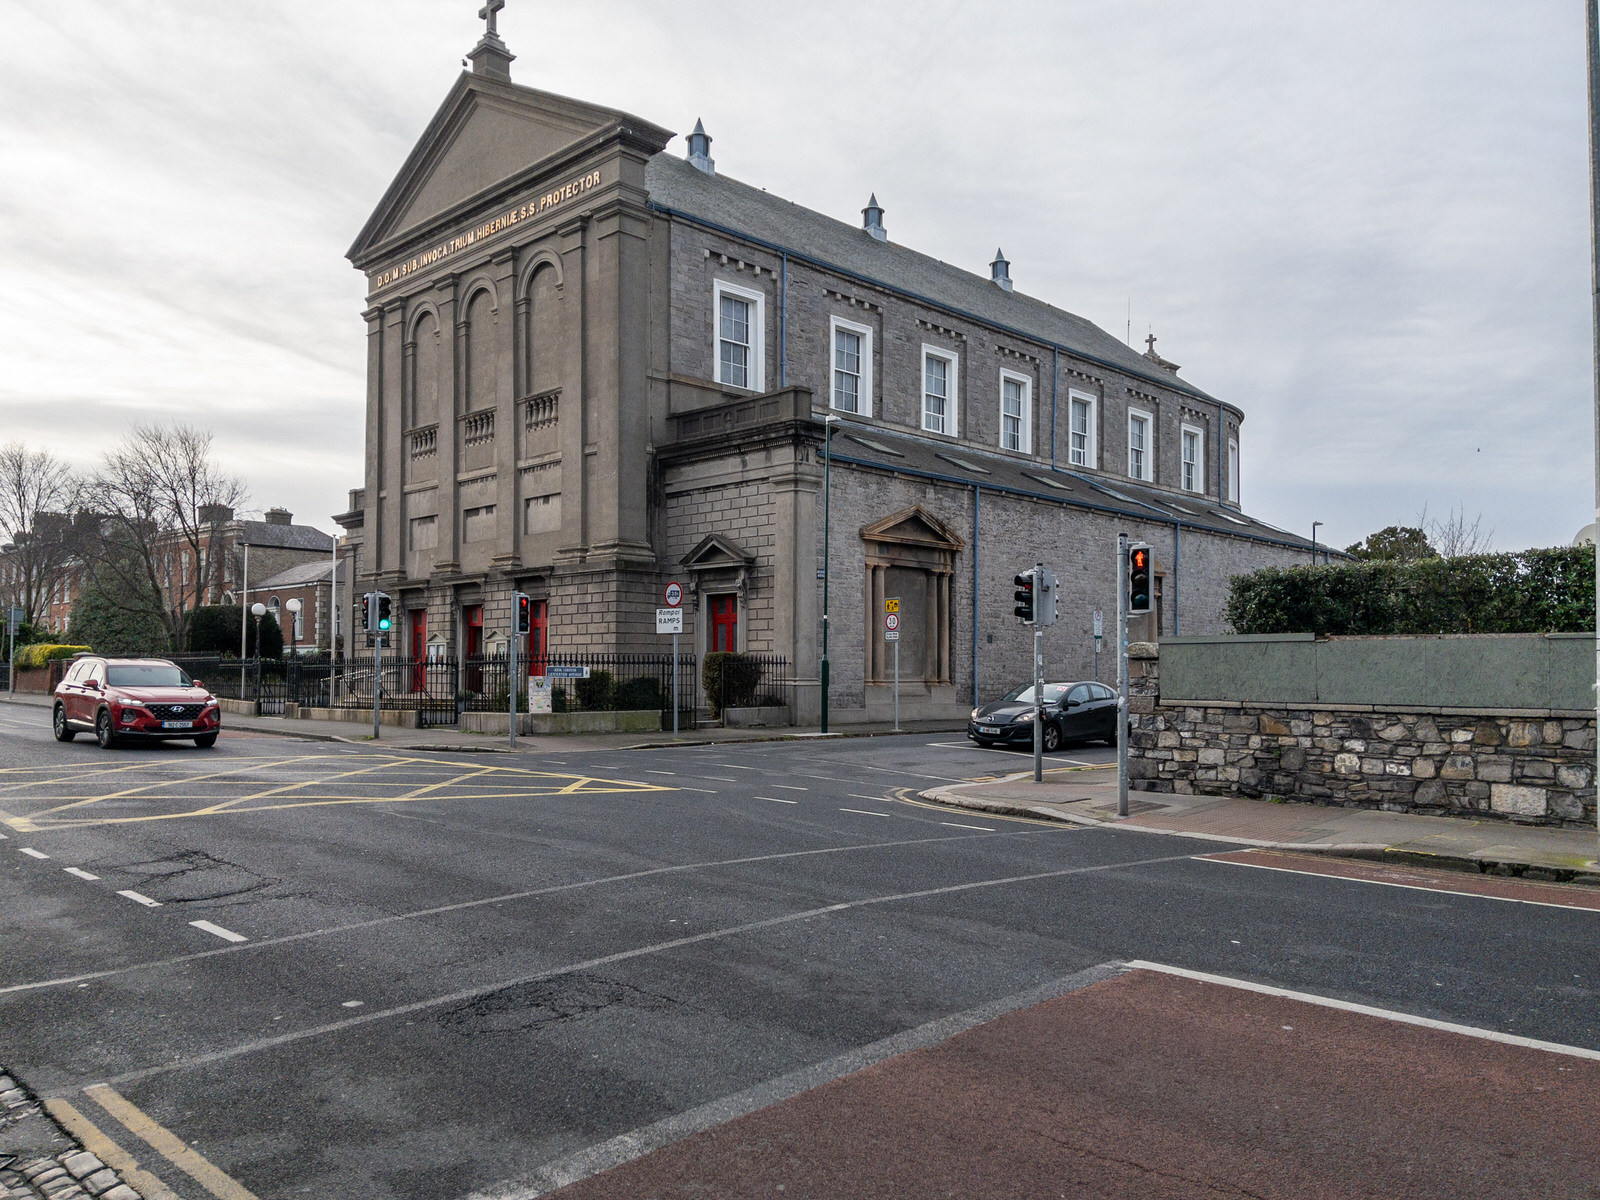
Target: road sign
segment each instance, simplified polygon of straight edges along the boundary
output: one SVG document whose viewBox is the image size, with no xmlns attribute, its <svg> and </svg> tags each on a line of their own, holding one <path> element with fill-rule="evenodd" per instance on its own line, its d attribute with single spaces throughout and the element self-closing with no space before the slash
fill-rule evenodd
<svg viewBox="0 0 1600 1200">
<path fill-rule="evenodd" d="M 897 642 L 901 638 L 898 630 L 889 629 L 885 631 L 884 637 L 885 641 L 892 642 Z"/>
<path fill-rule="evenodd" d="M 1103 614 L 1101 610 L 1094 610 L 1093 615 L 1093 637 L 1098 638 L 1103 638 Z"/>
<path fill-rule="evenodd" d="M 551 678 L 586 679 L 590 677 L 590 668 L 586 666 L 565 666 L 551 665 L 546 668 L 546 676 Z"/>
<path fill-rule="evenodd" d="M 680 634 L 684 632 L 683 611 L 682 607 L 665 607 L 656 609 L 656 633 L 661 634 Z"/>
<path fill-rule="evenodd" d="M 886 614 L 897 614 L 900 610 L 900 599 L 897 597 L 886 598 L 884 602 L 885 606 L 884 610 Z"/>
<path fill-rule="evenodd" d="M 668 584 L 665 590 L 665 604 L 669 607 L 680 607 L 682 599 L 682 588 L 678 582 L 674 581 Z"/>
<path fill-rule="evenodd" d="M 885 629 L 888 631 L 898 631 L 900 619 L 898 613 L 891 612 L 885 615 Z"/>
</svg>

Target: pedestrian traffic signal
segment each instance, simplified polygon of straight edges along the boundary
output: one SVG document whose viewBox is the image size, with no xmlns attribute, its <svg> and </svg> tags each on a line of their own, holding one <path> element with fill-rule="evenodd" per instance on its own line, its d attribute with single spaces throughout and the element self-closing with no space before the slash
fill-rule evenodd
<svg viewBox="0 0 1600 1200">
<path fill-rule="evenodd" d="M 1014 614 L 1026 624 L 1035 623 L 1036 604 L 1035 571 L 1031 569 L 1014 577 Z"/>
<path fill-rule="evenodd" d="M 531 629 L 531 598 L 528 594 L 517 592 L 513 594 L 515 609 L 515 630 L 517 634 L 528 634 Z"/>
<path fill-rule="evenodd" d="M 372 623 L 375 617 L 374 600 L 375 593 L 368 592 L 363 595 L 361 615 L 363 630 L 369 633 L 372 629 Z"/>
<path fill-rule="evenodd" d="M 1133 543 L 1129 545 L 1127 552 L 1127 570 L 1128 606 L 1127 611 L 1129 615 L 1144 615 L 1152 612 L 1152 551 L 1148 544 Z"/>
<path fill-rule="evenodd" d="M 376 627 L 380 633 L 388 633 L 392 627 L 392 620 L 391 609 L 392 601 L 390 595 L 383 593 L 376 593 L 377 620 Z"/>
</svg>

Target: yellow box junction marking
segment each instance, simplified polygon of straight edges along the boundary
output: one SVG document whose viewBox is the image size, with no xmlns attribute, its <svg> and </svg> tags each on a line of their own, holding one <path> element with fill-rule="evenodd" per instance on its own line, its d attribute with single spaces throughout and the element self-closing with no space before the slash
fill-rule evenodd
<svg viewBox="0 0 1600 1200">
<path fill-rule="evenodd" d="M 354 768 L 345 755 L 315 755 L 306 757 L 235 760 L 230 770 L 191 775 L 173 775 L 100 793 L 82 787 L 84 781 L 105 774 L 103 769 L 64 774 L 59 768 L 16 768 L 0 771 L 0 793 L 9 803 L 30 798 L 61 802 L 32 813 L 18 814 L 0 810 L 0 824 L 22 833 L 97 825 L 122 824 L 321 806 L 404 803 L 425 800 L 530 799 L 569 795 L 677 791 L 674 787 L 634 780 L 605 778 L 496 765 L 466 767 L 434 759 L 395 755 Z M 248 793 L 220 799 L 195 795 L 195 784 L 249 773 L 249 763 L 307 769 L 308 777 L 263 788 L 260 779 L 243 781 Z M 95 805 L 132 797 L 150 802 L 175 801 L 184 806 L 181 810 L 126 816 L 97 816 Z M 118 771 L 171 771 L 170 760 L 114 768 Z M 419 784 L 416 774 L 435 775 L 442 772 L 446 777 Z M 49 777 L 22 779 L 21 773 L 47 771 Z M 331 790 L 342 785 L 359 789 L 367 795 Z M 61 790 L 40 796 L 39 789 L 52 786 Z M 411 778 L 392 780 L 384 776 L 403 773 Z M 325 772 L 330 763 L 349 769 Z"/>
</svg>

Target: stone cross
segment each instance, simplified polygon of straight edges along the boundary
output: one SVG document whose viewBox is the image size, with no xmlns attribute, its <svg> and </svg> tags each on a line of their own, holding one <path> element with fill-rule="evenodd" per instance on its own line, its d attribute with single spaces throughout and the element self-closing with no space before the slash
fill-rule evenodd
<svg viewBox="0 0 1600 1200">
<path fill-rule="evenodd" d="M 1147 353 L 1153 356 L 1155 352 L 1154 348 L 1156 339 L 1152 332 L 1147 338 Z"/>
<path fill-rule="evenodd" d="M 486 21 L 486 37 L 497 37 L 497 15 L 505 6 L 506 0 L 486 0 L 485 6 L 478 13 L 479 18 Z"/>
</svg>

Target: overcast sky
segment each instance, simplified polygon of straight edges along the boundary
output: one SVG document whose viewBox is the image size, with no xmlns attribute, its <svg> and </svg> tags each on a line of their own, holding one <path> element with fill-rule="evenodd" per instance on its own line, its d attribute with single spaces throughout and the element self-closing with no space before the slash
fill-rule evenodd
<svg viewBox="0 0 1600 1200">
<path fill-rule="evenodd" d="M 1141 343 L 1151 329 L 1186 380 L 1243 408 L 1244 507 L 1269 522 L 1343 545 L 1381 527 L 1462 506 L 1506 549 L 1566 543 L 1594 514 L 1583 5 L 1573 0 L 1351 0 L 1335 6 L 1252 0 L 735 3 L 731 0 L 510 0 L 499 21 L 519 82 L 627 110 L 684 134 L 703 117 L 720 171 L 851 223 L 876 191 L 893 240 L 980 273 L 1003 246 L 1018 287 Z M 282 505 L 325 530 L 361 480 L 364 385 L 363 281 L 342 257 L 458 73 L 481 31 L 476 0 L 0 0 L 0 442 L 21 438 L 87 467 L 136 420 L 180 417 L 214 429 L 223 462 L 246 478 L 256 509 Z"/>
</svg>

